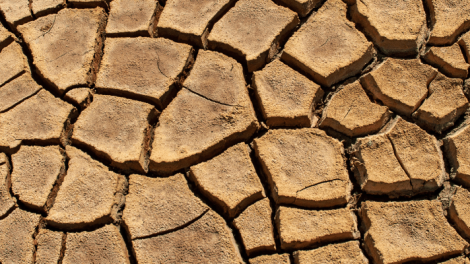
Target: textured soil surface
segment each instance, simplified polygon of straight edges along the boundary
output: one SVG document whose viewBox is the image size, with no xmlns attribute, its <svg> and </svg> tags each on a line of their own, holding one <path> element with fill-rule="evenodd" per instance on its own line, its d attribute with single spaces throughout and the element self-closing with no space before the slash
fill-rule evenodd
<svg viewBox="0 0 470 264">
<path fill-rule="evenodd" d="M 470 264 L 470 2 L 466 0 L 0 0 L 0 264 L 45 263 L 149 263 L 354 264 L 358 263 L 395 264 Z"/>
</svg>

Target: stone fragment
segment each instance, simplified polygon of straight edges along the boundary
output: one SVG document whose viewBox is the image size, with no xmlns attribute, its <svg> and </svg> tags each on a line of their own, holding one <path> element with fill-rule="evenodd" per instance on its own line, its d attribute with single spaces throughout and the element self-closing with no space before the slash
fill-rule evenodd
<svg viewBox="0 0 470 264">
<path fill-rule="evenodd" d="M 155 104 L 161 109 L 165 107 L 174 96 L 177 90 L 177 84 L 181 81 L 183 69 L 186 69 L 191 62 L 193 49 L 189 45 L 178 43 L 162 38 L 113 38 L 107 39 L 105 43 L 104 54 L 101 64 L 96 83 L 96 90 L 108 93 L 112 93 L 145 101 Z"/>
<path fill-rule="evenodd" d="M 24 25 L 18 27 L 19 32 L 21 33 L 33 56 L 33 62 L 36 67 L 38 73 L 48 84 L 56 89 L 61 94 L 71 87 L 84 86 L 88 86 L 94 83 L 101 56 L 102 48 L 103 34 L 107 16 L 102 8 L 88 9 L 76 9 L 66 8 L 57 13 L 42 17 Z"/>
<path fill-rule="evenodd" d="M 408 60 L 389 58 L 374 70 L 361 78 L 361 84 L 372 94 L 374 98 L 380 101 L 394 111 L 405 116 L 409 116 L 419 107 L 421 103 L 426 97 L 428 93 L 428 85 L 434 79 L 437 74 L 436 70 L 430 66 L 422 63 L 419 59 L 414 59 Z"/>
<path fill-rule="evenodd" d="M 350 241 L 343 243 L 335 244 L 331 244 L 323 247 L 311 250 L 307 250 L 297 251 L 293 253 L 295 264 L 321 263 L 341 263 L 368 264 L 369 262 L 365 256 L 360 248 L 360 241 Z"/>
<path fill-rule="evenodd" d="M 151 263 L 226 263 L 228 264 L 235 263 L 239 264 L 244 263 L 239 252 L 231 230 L 226 224 L 223 218 L 210 210 L 199 219 L 188 226 L 170 233 L 145 239 L 138 239 L 132 241 L 134 251 L 136 256 L 137 262 L 142 264 Z"/>
<path fill-rule="evenodd" d="M 441 262 L 439 263 L 442 264 L 470 264 L 470 261 L 466 258 L 462 256 L 460 257 L 454 258 L 447 261 Z"/>
<path fill-rule="evenodd" d="M 107 37 L 138 36 L 144 36 L 153 37 L 156 29 L 156 23 L 162 7 L 160 5 L 157 0 L 139 0 L 135 1 L 119 0 L 115 0 L 110 3 L 110 8 L 108 22 L 106 28 L 106 33 Z"/>
<path fill-rule="evenodd" d="M 22 141 L 33 142 L 40 142 L 50 144 L 58 144 L 62 138 L 66 123 L 68 123 L 70 118 L 76 111 L 73 106 L 55 97 L 47 91 L 42 89 L 35 95 L 19 104 L 10 110 L 4 113 L 0 113 L 0 145 L 0 149 L 13 149 L 20 145 Z"/>
<path fill-rule="evenodd" d="M 317 104 L 321 102 L 324 93 L 320 86 L 311 81 L 307 78 L 286 65 L 279 60 L 274 60 L 260 71 L 254 72 L 252 79 L 253 88 L 255 89 L 257 98 L 260 103 L 262 113 L 267 125 L 271 127 L 288 126 L 310 127 L 315 125 L 315 118 L 312 112 Z"/>
<path fill-rule="evenodd" d="M 461 33 L 467 31 L 470 27 L 470 3 L 465 0 L 426 0 L 426 3 L 429 9 L 433 28 L 428 43 L 432 45 L 449 45 L 453 44 Z"/>
<path fill-rule="evenodd" d="M 272 251 L 276 250 L 276 247 L 274 239 L 273 227 L 271 219 L 272 209 L 271 211 L 270 202 L 268 198 L 265 198 L 257 202 L 250 206 L 244 211 L 233 221 L 234 225 L 240 232 L 245 249 L 248 256 L 260 251 Z"/>
<path fill-rule="evenodd" d="M 232 6 L 235 1 L 233 0 L 202 0 L 196 1 L 174 0 L 167 0 L 158 22 L 158 35 L 164 37 L 174 39 L 180 42 L 188 43 L 203 48 L 207 48 L 207 37 L 209 33 L 209 28 Z"/>
<path fill-rule="evenodd" d="M 146 157 L 149 150 L 151 127 L 149 123 L 153 123 L 158 115 L 158 111 L 150 104 L 124 98 L 106 95 L 95 95 L 93 101 L 89 107 L 83 111 L 74 125 L 72 140 L 73 144 L 79 146 L 89 149 L 96 155 L 110 161 L 110 165 L 125 170 L 134 170 L 144 173 L 148 171 Z"/>
<path fill-rule="evenodd" d="M 281 43 L 287 36 L 299 23 L 299 19 L 296 13 L 286 8 L 276 5 L 270 0 L 260 0 L 256 1 L 246 0 L 241 0 L 236 3 L 214 26 L 210 33 L 208 40 L 209 48 L 225 52 L 231 55 L 239 57 L 245 61 L 249 72 L 252 72 L 260 68 L 274 57 Z"/>
<path fill-rule="evenodd" d="M 12 155 L 12 164 L 13 170 L 11 176 L 12 191 L 19 201 L 31 208 L 43 212 L 47 212 L 52 205 L 51 196 L 55 184 L 63 180 L 65 173 L 65 156 L 62 149 L 58 146 L 27 146 L 23 145 L 18 152 Z"/>
<path fill-rule="evenodd" d="M 265 255 L 259 256 L 255 258 L 250 259 L 249 262 L 251 264 L 291 264 L 289 254 L 284 253 L 286 254 L 281 254 Z"/>
<path fill-rule="evenodd" d="M 197 59 L 189 77 L 184 81 L 183 88 L 163 112 L 159 119 L 159 126 L 155 128 L 155 133 L 150 161 L 149 170 L 168 174 L 177 170 L 188 167 L 213 157 L 229 146 L 248 139 L 256 132 L 259 126 L 245 83 L 242 66 L 233 59 L 216 52 L 200 50 Z"/>
<path fill-rule="evenodd" d="M 0 0 L 0 9 L 3 16 L 8 24 L 12 27 L 16 27 L 17 25 L 25 23 L 33 19 L 29 6 L 29 0 Z"/>
<path fill-rule="evenodd" d="M 453 44 L 455 45 L 444 47 L 431 47 L 426 53 L 423 57 L 425 61 L 437 68 L 438 68 L 445 74 L 450 77 L 459 78 L 466 78 L 468 74 L 468 69 L 470 65 L 466 63 L 464 56 L 462 52 L 458 43 Z"/>
<path fill-rule="evenodd" d="M 292 65 L 306 73 L 318 83 L 324 86 L 330 86 L 338 82 L 360 73 L 362 69 L 367 63 L 371 61 L 375 54 L 373 44 L 367 40 L 363 34 L 354 27 L 354 23 L 350 22 L 346 17 L 347 9 L 347 5 L 340 0 L 330 0 L 325 3 L 314 16 L 310 16 L 306 23 L 292 36 L 286 44 L 281 58 L 289 65 Z"/>
<path fill-rule="evenodd" d="M 66 2 L 63 0 L 32 0 L 30 5 L 32 13 L 37 17 L 43 16 L 49 14 L 57 12 L 57 11 L 66 6 Z"/>
<path fill-rule="evenodd" d="M 189 174 L 190 178 L 197 186 L 204 196 L 208 197 L 210 200 L 219 206 L 221 210 L 231 218 L 235 216 L 249 205 L 265 196 L 263 187 L 250 158 L 250 148 L 244 143 L 240 143 L 231 147 L 218 156 L 206 162 L 203 162 L 191 167 Z"/>
<path fill-rule="evenodd" d="M 26 56 L 23 53 L 21 46 L 17 42 L 13 42 L 1 50 L 0 55 L 0 61 L 2 62 L 0 66 L 0 72 L 3 72 L 0 76 L 0 85 L 4 85 L 7 81 L 11 80 L 25 72 L 29 71 L 29 67 Z"/>
<path fill-rule="evenodd" d="M 323 111 L 322 118 L 320 121 L 320 127 L 323 128 L 329 127 L 350 137 L 354 137 L 369 134 L 376 132 L 389 120 L 391 113 L 386 106 L 381 106 L 371 102 L 358 80 L 355 82 L 347 85 L 341 90 L 333 95 L 330 99 Z"/>
<path fill-rule="evenodd" d="M 0 218 L 4 217 L 10 210 L 10 209 L 16 205 L 16 200 L 11 196 L 10 191 L 11 184 L 10 171 L 11 167 L 7 157 L 4 153 L 0 153 Z"/>
<path fill-rule="evenodd" d="M 389 263 L 402 263 L 411 261 L 416 262 L 428 262 L 439 259 L 462 253 L 468 244 L 449 224 L 443 214 L 442 204 L 438 201 L 420 200 L 422 201 L 396 202 L 375 202 L 367 201 L 362 203 L 361 212 L 361 216 L 367 232 L 364 238 L 365 249 L 375 262 L 380 264 Z"/>
<path fill-rule="evenodd" d="M 470 188 L 470 147 L 468 143 L 470 140 L 470 127 L 468 124 L 463 126 L 454 132 L 449 134 L 444 140 L 445 151 L 446 157 L 450 164 L 451 168 L 451 178 L 459 183 L 464 185 Z"/>
<path fill-rule="evenodd" d="M 0 50 L 4 48 L 14 41 L 14 36 L 11 32 L 1 25 L 0 26 Z"/>
<path fill-rule="evenodd" d="M 87 232 L 67 233 L 65 254 L 62 263 L 64 264 L 87 263 L 121 263 L 126 264 L 130 263 L 128 253 L 125 242 L 120 233 L 119 228 L 113 225 L 107 225 L 94 231 Z"/>
<path fill-rule="evenodd" d="M 137 239 L 171 231 L 176 229 L 196 219 L 206 212 L 209 208 L 204 204 L 191 192 L 185 179 L 181 173 L 168 178 L 150 178 L 145 176 L 135 175 L 131 175 L 129 181 L 129 193 L 126 197 L 126 205 L 123 214 L 124 223 L 131 239 Z"/>
<path fill-rule="evenodd" d="M 110 171 L 107 167 L 96 161 L 83 152 L 71 146 L 66 146 L 66 153 L 69 159 L 67 174 L 64 179 L 57 194 L 54 204 L 50 210 L 46 220 L 48 224 L 56 228 L 72 230 L 111 222 L 116 219 L 118 210 L 122 207 L 125 199 L 123 193 L 127 183 L 125 177 Z"/>
<path fill-rule="evenodd" d="M 470 193 L 468 190 L 461 187 L 457 187 L 457 189 L 452 199 L 451 207 L 450 205 L 449 210 L 449 215 L 455 225 L 462 235 L 463 234 L 466 238 L 470 238 L 470 211 L 467 209 L 470 208 Z"/>
<path fill-rule="evenodd" d="M 295 130 L 270 130 L 260 138 L 256 138 L 253 142 L 256 155 L 260 161 L 264 172 L 268 179 L 273 197 L 278 204 L 292 204 L 304 207 L 330 207 L 345 204 L 349 201 L 351 186 L 344 158 L 344 152 L 342 144 L 337 140 L 328 136 L 324 131 L 313 128 L 306 128 Z"/>
<path fill-rule="evenodd" d="M 462 79 L 453 78 L 449 78 L 439 73 L 435 79 L 431 83 L 429 87 L 429 94 L 427 98 L 413 115 L 419 125 L 427 129 L 440 133 L 453 126 L 459 117 L 464 114 L 468 107 L 468 101 L 462 89 L 463 83 Z"/>
<path fill-rule="evenodd" d="M 286 6 L 296 12 L 297 12 L 300 17 L 304 17 L 308 15 L 312 10 L 318 8 L 325 1 L 319 0 L 278 0 L 276 1 L 285 6 Z"/>
<path fill-rule="evenodd" d="M 37 235 L 36 240 L 37 242 L 36 261 L 35 263 L 40 264 L 58 263 L 60 257 L 62 246 L 62 242 L 64 234 L 62 232 L 58 232 L 45 229 L 41 229 Z"/>
<path fill-rule="evenodd" d="M 357 1 L 352 7 L 351 12 L 353 20 L 361 25 L 366 33 L 371 37 L 376 45 L 387 55 L 395 55 L 408 56 L 418 54 L 420 48 L 426 40 L 426 36 L 428 31 L 426 19 L 426 15 L 422 0 L 402 1 L 376 0 Z"/>
<path fill-rule="evenodd" d="M 4 112 L 28 98 L 38 92 L 42 87 L 34 81 L 29 73 L 24 74 L 1 87 L 0 88 L 0 98 L 3 98 L 0 102 L 0 112 Z"/>
<path fill-rule="evenodd" d="M 81 110 L 84 110 L 91 103 L 93 95 L 93 91 L 89 88 L 76 88 L 69 91 L 65 94 L 64 99 L 73 104 L 78 106 Z"/>
<path fill-rule="evenodd" d="M 16 209 L 5 218 L 0 221 L 0 261 L 3 263 L 33 263 L 34 258 L 33 256 L 35 249 L 33 235 L 39 223 L 41 215 L 27 212 L 20 209 Z"/>
<path fill-rule="evenodd" d="M 309 246 L 321 245 L 336 241 L 351 239 L 357 239 L 361 236 L 357 228 L 357 220 L 355 214 L 348 209 L 320 210 L 306 210 L 281 206 L 276 213 L 275 220 L 278 229 L 281 242 L 281 248 L 285 250 L 300 249 Z"/>
<path fill-rule="evenodd" d="M 358 139 L 356 143 L 352 148 L 351 156 L 353 157 L 351 164 L 362 190 L 368 193 L 380 195 L 385 194 L 391 197 L 404 196 L 410 196 L 421 193 L 434 191 L 442 186 L 445 176 L 445 170 L 443 158 L 437 141 L 435 137 L 428 134 L 416 125 L 403 120 L 399 117 L 391 121 L 385 133 Z"/>
</svg>

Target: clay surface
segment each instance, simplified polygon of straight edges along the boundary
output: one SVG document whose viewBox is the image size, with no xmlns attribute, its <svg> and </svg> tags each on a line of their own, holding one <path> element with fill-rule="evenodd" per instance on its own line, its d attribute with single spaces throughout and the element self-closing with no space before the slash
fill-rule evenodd
<svg viewBox="0 0 470 264">
<path fill-rule="evenodd" d="M 276 213 L 276 223 L 280 237 L 282 249 L 297 249 L 314 245 L 323 245 L 331 242 L 352 239 L 356 239 L 360 236 L 357 227 L 356 217 L 354 213 L 348 209 L 322 210 L 306 210 L 281 206 Z M 335 223 L 333 226 L 329 223 Z"/>
<path fill-rule="evenodd" d="M 234 7 L 217 22 L 208 36 L 209 48 L 229 53 L 242 58 L 246 61 L 246 65 L 249 72 L 252 72 L 260 68 L 274 56 L 280 43 L 299 22 L 297 14 L 289 9 L 279 6 L 268 0 L 250 1 L 252 0 L 241 0 L 236 3 Z"/>
<path fill-rule="evenodd" d="M 66 154 L 69 160 L 67 174 L 64 179 L 57 194 L 55 202 L 46 218 L 47 223 L 58 228 L 71 230 L 96 225 L 113 221 L 117 216 L 117 212 L 123 201 L 123 190 L 127 183 L 125 177 L 111 171 L 106 167 L 93 159 L 83 152 L 71 146 L 67 146 L 66 150 Z"/>
<path fill-rule="evenodd" d="M 159 125 L 155 130 L 149 167 L 150 171 L 157 171 L 163 173 L 169 173 L 198 163 L 231 145 L 247 139 L 258 129 L 258 123 L 248 93 L 243 76 L 242 66 L 233 59 L 219 53 L 201 50 L 190 75 L 183 84 L 183 88 L 162 114 L 159 119 Z"/>
<path fill-rule="evenodd" d="M 29 7 L 29 0 L 22 0 L 14 1 L 4 0 L 0 2 L 0 9 L 5 19 L 9 25 L 14 27 L 18 25 L 29 21 L 33 19 Z"/>
<path fill-rule="evenodd" d="M 392 197 L 399 196 L 409 196 L 420 193 L 433 191 L 442 186 L 445 176 L 444 162 L 441 151 L 436 138 L 428 134 L 416 125 L 408 122 L 399 117 L 390 122 L 386 132 L 381 134 L 371 136 L 359 139 L 351 150 L 351 164 L 357 180 L 364 191 L 373 194 L 386 194 Z"/>
<path fill-rule="evenodd" d="M 458 187 L 452 199 L 452 203 L 449 209 L 449 215 L 452 220 L 455 224 L 457 228 L 466 238 L 470 238 L 470 213 L 467 209 L 470 205 L 470 192 L 466 189 Z"/>
<path fill-rule="evenodd" d="M 468 74 L 468 69 L 470 65 L 466 63 L 464 56 L 460 48 L 459 44 L 455 43 L 454 45 L 446 47 L 431 47 L 426 53 L 423 57 L 427 62 L 435 67 L 439 68 L 443 73 L 450 77 L 459 78 L 466 78 Z"/>
<path fill-rule="evenodd" d="M 106 28 L 106 33 L 108 37 L 121 36 L 154 36 L 157 21 L 161 7 L 157 0 L 141 0 L 135 1 L 117 0 L 111 2 L 109 16 Z"/>
<path fill-rule="evenodd" d="M 6 84 L 0 88 L 0 98 L 3 98 L 0 102 L 0 112 L 4 112 L 28 98 L 38 92 L 42 87 L 35 82 L 31 77 L 29 73 L 26 73 Z"/>
<path fill-rule="evenodd" d="M 405 60 L 389 58 L 374 70 L 361 78 L 361 82 L 364 88 L 370 92 L 374 97 L 392 110 L 402 115 L 409 116 L 419 107 L 428 94 L 428 84 L 437 76 L 437 71 L 430 66 L 421 63 L 419 59 Z"/>
<path fill-rule="evenodd" d="M 468 161 L 470 157 L 470 148 L 467 143 L 470 139 L 470 128 L 468 124 L 463 126 L 459 129 L 445 138 L 444 140 L 446 151 L 446 157 L 449 161 L 452 168 L 452 172 L 451 177 L 460 183 L 466 185 L 468 188 L 470 185 L 470 164 Z"/>
<path fill-rule="evenodd" d="M 184 228 L 171 233 L 146 239 L 133 240 L 133 248 L 136 253 L 136 258 L 139 263 L 185 263 L 236 263 L 241 264 L 243 261 L 234 240 L 232 232 L 226 225 L 224 220 L 214 212 L 210 210 L 194 223 Z"/>
<path fill-rule="evenodd" d="M 104 54 L 101 64 L 100 70 L 97 77 L 96 86 L 97 90 L 114 94 L 127 96 L 135 99 L 147 101 L 161 108 L 167 105 L 176 91 L 176 84 L 180 81 L 178 78 L 191 59 L 192 53 L 192 49 L 189 45 L 177 43 L 163 38 L 111 38 L 106 40 Z"/>
<path fill-rule="evenodd" d="M 346 18 L 347 7 L 345 3 L 340 0 L 330 0 L 325 3 L 314 16 L 309 17 L 307 21 L 287 42 L 281 58 L 288 64 L 300 69 L 320 84 L 326 86 L 330 86 L 349 77 L 359 73 L 366 64 L 371 61 L 374 55 L 374 51 L 373 44 L 367 41 L 364 35 L 353 27 L 355 25 Z M 348 38 L 348 42 L 343 40 Z"/>
<path fill-rule="evenodd" d="M 58 144 L 64 132 L 64 126 L 76 109 L 71 105 L 63 101 L 44 90 L 40 90 L 37 94 L 19 104 L 12 109 L 4 113 L 0 113 L 0 122 L 3 126 L 0 126 L 0 149 L 8 149 L 15 148 L 20 145 L 22 141 L 52 143 Z"/>
<path fill-rule="evenodd" d="M 304 207 L 327 207 L 345 204 L 349 199 L 351 186 L 343 157 L 343 147 L 339 141 L 328 136 L 322 130 L 305 128 L 297 130 L 271 130 L 262 137 L 254 140 L 254 147 L 256 155 L 262 165 L 263 171 L 267 177 L 275 202 L 282 204 L 292 204 Z"/>
<path fill-rule="evenodd" d="M 59 261 L 61 253 L 62 246 L 62 242 L 64 235 L 62 232 L 53 231 L 45 229 L 41 229 L 37 236 L 36 263 L 41 264 L 56 263 Z"/>
<path fill-rule="evenodd" d="M 123 219 L 126 227 L 131 239 L 141 238 L 174 230 L 191 222 L 199 217 L 207 211 L 208 207 L 192 194 L 184 177 L 181 173 L 165 179 L 154 179 L 139 175 L 131 175 L 129 181 L 129 193 L 126 197 L 126 206 L 123 213 Z"/>
<path fill-rule="evenodd" d="M 351 10 L 353 20 L 361 25 L 368 34 L 385 54 L 402 55 L 416 55 L 424 42 L 426 37 L 427 30 L 425 9 L 421 0 L 388 2 L 388 0 L 366 0 L 362 1 L 356 1 L 356 5 L 353 6 Z"/>
<path fill-rule="evenodd" d="M 320 121 L 320 127 L 323 128 L 329 127 L 348 136 L 353 137 L 369 134 L 376 132 L 390 119 L 390 112 L 387 107 L 378 105 L 371 102 L 367 96 L 360 83 L 358 81 L 347 85 L 341 90 L 334 95 L 332 97 L 327 105 L 324 109 L 324 112 Z"/>
<path fill-rule="evenodd" d="M 94 9 L 64 9 L 55 14 L 48 15 L 26 24 L 18 27 L 26 43 L 31 51 L 38 74 L 50 85 L 56 89 L 59 93 L 63 93 L 67 89 L 72 86 L 86 86 L 94 83 L 96 71 L 99 64 L 100 53 L 102 46 L 102 31 L 106 24 L 107 15 L 102 8 L 96 8 Z"/>
<path fill-rule="evenodd" d="M 294 263 L 298 264 L 319 263 L 331 264 L 336 263 L 347 263 L 368 264 L 369 262 L 361 250 L 359 241 L 352 241 L 338 244 L 333 244 L 316 249 L 312 250 L 304 251 L 298 251 L 294 252 Z"/>
<path fill-rule="evenodd" d="M 367 231 L 364 238 L 365 248 L 373 259 L 378 263 L 401 263 L 409 261 L 429 261 L 454 255 L 461 253 L 468 244 L 450 225 L 444 216 L 442 207 L 440 201 L 431 201 L 424 200 L 420 201 L 400 202 L 391 202 L 385 203 L 368 201 L 362 204 L 361 213 L 363 221 Z M 430 233 L 429 230 L 435 230 Z"/>
<path fill-rule="evenodd" d="M 44 212 L 46 212 L 52 204 L 51 197 L 51 193 L 56 182 L 61 180 L 65 173 L 65 153 L 59 146 L 48 146 L 44 147 L 34 146 L 22 146 L 19 151 L 12 156 L 12 165 L 13 169 L 11 177 L 12 190 L 14 195 L 17 196 L 19 201 L 32 208 Z"/>
<path fill-rule="evenodd" d="M 470 28 L 470 3 L 464 0 L 450 1 L 430 0 L 426 0 L 427 6 L 429 7 L 433 28 L 428 42 L 433 45 L 449 45 L 453 43 L 460 34 Z"/>
<path fill-rule="evenodd" d="M 0 221 L 0 261 L 3 263 L 33 263 L 33 255 L 35 250 L 33 234 L 35 233 L 35 230 L 39 223 L 40 215 L 21 210 L 17 208 L 5 218 Z"/>
<path fill-rule="evenodd" d="M 254 72 L 252 79 L 257 98 L 261 106 L 261 110 L 268 126 L 272 127 L 287 126 L 310 127 L 314 125 L 318 117 L 312 115 L 316 105 L 321 102 L 324 92 L 319 85 L 314 83 L 279 60 L 275 60 L 270 63 L 261 71 Z"/>
<path fill-rule="evenodd" d="M 149 147 L 149 140 L 151 129 L 149 122 L 153 123 L 159 113 L 152 105 L 128 99 L 118 97 L 103 95 L 95 95 L 91 104 L 86 110 L 84 110 L 74 125 L 72 140 L 73 144 L 84 147 L 91 150 L 96 155 L 104 158 L 110 161 L 112 166 L 118 167 L 124 170 L 132 169 L 136 171 L 144 172 L 148 171 L 146 157 Z"/>
<path fill-rule="evenodd" d="M 159 36 L 170 38 L 182 42 L 197 46 L 201 48 L 207 48 L 207 39 L 209 32 L 209 27 L 227 11 L 235 1 L 233 0 L 203 0 L 195 1 L 173 0 L 167 0 L 164 9 L 159 18 L 157 28 Z"/>
<path fill-rule="evenodd" d="M 9 45 L 1 50 L 0 55 L 0 60 L 3 63 L 0 65 L 0 69 L 2 73 L 0 77 L 0 85 L 4 85 L 8 81 L 18 76 L 26 71 L 29 71 L 29 67 L 26 56 L 23 54 L 21 46 L 18 43 L 14 42 Z"/>
<path fill-rule="evenodd" d="M 251 161 L 249 146 L 243 143 L 238 144 L 229 148 L 220 155 L 210 160 L 191 167 L 189 174 L 192 181 L 197 185 L 201 192 L 213 202 L 217 204 L 230 217 L 234 217 L 249 205 L 265 196 L 263 187 Z"/>
<path fill-rule="evenodd" d="M 276 247 L 274 239 L 273 228 L 271 217 L 272 211 L 270 205 L 269 199 L 266 198 L 253 204 L 240 214 L 234 221 L 234 225 L 240 232 L 247 254 L 250 255 L 258 251 L 274 251 Z"/>
<path fill-rule="evenodd" d="M 265 255 L 250 259 L 249 262 L 251 264 L 288 264 L 292 263 L 290 261 L 289 254 L 274 254 L 272 255 Z"/>
<path fill-rule="evenodd" d="M 119 228 L 113 225 L 107 225 L 94 231 L 88 232 L 89 231 L 74 233 L 68 233 L 66 240 L 66 248 L 64 257 L 62 263 L 67 264 L 71 264 L 79 262 L 88 263 L 121 263 L 126 264 L 130 263 L 127 249 L 124 241 L 119 232 Z"/>
<path fill-rule="evenodd" d="M 431 83 L 429 87 L 429 95 L 415 113 L 413 113 L 413 117 L 417 119 L 418 124 L 427 129 L 441 133 L 450 127 L 452 127 L 460 116 L 468 109 L 468 101 L 462 89 L 463 81 L 456 78 L 449 78 L 439 73 Z"/>
</svg>

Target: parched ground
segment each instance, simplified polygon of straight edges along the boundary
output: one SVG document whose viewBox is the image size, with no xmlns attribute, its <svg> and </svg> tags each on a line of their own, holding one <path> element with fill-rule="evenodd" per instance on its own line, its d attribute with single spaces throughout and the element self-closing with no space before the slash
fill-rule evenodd
<svg viewBox="0 0 470 264">
<path fill-rule="evenodd" d="M 470 264 L 470 77 L 470 1 L 464 0 L 100 0 L 0 0 L 0 264 L 39 263 L 244 263 L 259 264 L 362 263 L 395 264 L 427 263 Z"/>
</svg>

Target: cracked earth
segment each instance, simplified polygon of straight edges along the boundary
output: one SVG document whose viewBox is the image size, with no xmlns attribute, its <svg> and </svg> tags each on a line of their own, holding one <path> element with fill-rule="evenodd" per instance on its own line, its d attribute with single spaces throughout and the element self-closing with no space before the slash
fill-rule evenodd
<svg viewBox="0 0 470 264">
<path fill-rule="evenodd" d="M 399 264 L 422 263 L 470 264 L 470 77 L 470 2 L 466 0 L 91 0 L 0 0 L 0 215 L 0 264 L 39 263 L 242 263 L 260 264 L 355 263 Z"/>
</svg>

